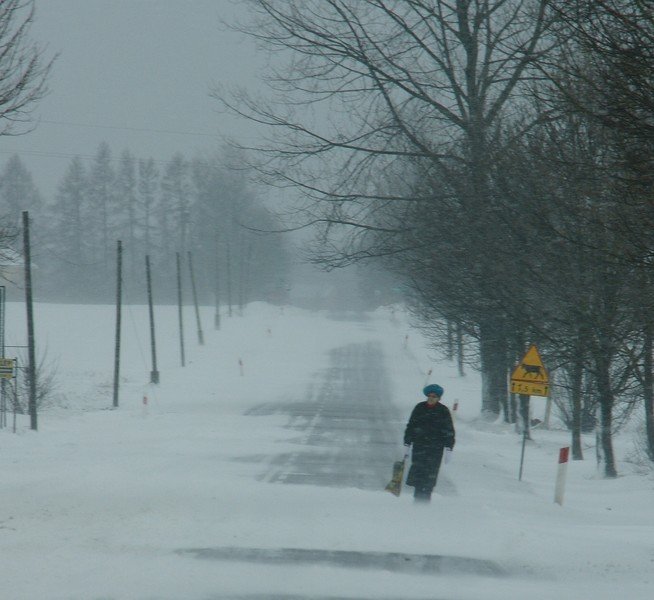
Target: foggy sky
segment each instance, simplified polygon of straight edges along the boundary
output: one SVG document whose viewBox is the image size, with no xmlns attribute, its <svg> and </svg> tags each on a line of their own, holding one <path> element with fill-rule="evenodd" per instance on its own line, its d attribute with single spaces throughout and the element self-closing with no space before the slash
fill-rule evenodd
<svg viewBox="0 0 654 600">
<path fill-rule="evenodd" d="M 30 36 L 45 48 L 47 57 L 59 53 L 49 81 L 50 94 L 40 101 L 33 114 L 37 127 L 25 136 L 0 138 L 0 164 L 18 152 L 46 200 L 51 198 L 72 157 L 78 155 L 90 161 L 101 141 L 108 142 L 116 159 L 126 147 L 138 158 L 153 158 L 162 164 L 179 150 L 189 159 L 198 152 L 211 151 L 221 146 L 223 135 L 237 135 L 248 131 L 248 126 L 220 113 L 218 103 L 209 97 L 210 89 L 218 84 L 256 86 L 257 58 L 253 43 L 223 26 L 221 20 L 233 21 L 242 11 L 233 0 L 36 0 L 36 18 Z"/>
</svg>

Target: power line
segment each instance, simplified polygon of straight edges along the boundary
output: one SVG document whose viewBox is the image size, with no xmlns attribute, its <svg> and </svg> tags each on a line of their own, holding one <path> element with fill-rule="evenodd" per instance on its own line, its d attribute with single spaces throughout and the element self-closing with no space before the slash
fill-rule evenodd
<svg viewBox="0 0 654 600">
<path fill-rule="evenodd" d="M 39 119 L 39 123 L 88 128 L 94 128 L 116 130 L 121 130 L 138 132 L 161 133 L 166 134 L 183 135 L 216 138 L 220 135 L 204 132 L 197 132 L 177 130 L 171 130 L 124 126 L 119 126 L 99 124 L 78 123 L 66 121 L 59 121 L 44 119 Z"/>
<path fill-rule="evenodd" d="M 77 153 L 64 153 L 24 150 L 4 150 L 0 149 L 0 154 L 11 155 L 16 155 L 20 156 L 25 155 L 29 155 L 39 157 L 54 158 L 71 159 L 78 158 L 85 161 L 94 161 L 96 157 L 91 155 L 85 155 Z M 153 159 L 154 164 L 167 165 L 169 160 Z M 122 157 L 118 155 L 112 155 L 111 161 L 117 163 L 121 162 Z"/>
</svg>

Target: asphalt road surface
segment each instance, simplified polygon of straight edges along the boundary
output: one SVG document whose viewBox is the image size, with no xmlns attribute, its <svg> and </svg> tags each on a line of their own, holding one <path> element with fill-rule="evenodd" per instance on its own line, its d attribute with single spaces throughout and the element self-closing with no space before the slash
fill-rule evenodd
<svg viewBox="0 0 654 600">
<path fill-rule="evenodd" d="M 288 415 L 287 427 L 298 432 L 298 452 L 275 455 L 269 459 L 266 470 L 259 478 L 271 482 L 356 488 L 370 490 L 383 490 L 390 478 L 392 465 L 399 457 L 405 415 L 400 415 L 390 398 L 390 386 L 384 371 L 382 350 L 376 343 L 346 345 L 335 349 L 330 353 L 330 362 L 326 369 L 316 374 L 315 384 L 301 397 L 286 403 L 267 403 L 249 411 L 252 416 L 279 413 Z"/>
</svg>

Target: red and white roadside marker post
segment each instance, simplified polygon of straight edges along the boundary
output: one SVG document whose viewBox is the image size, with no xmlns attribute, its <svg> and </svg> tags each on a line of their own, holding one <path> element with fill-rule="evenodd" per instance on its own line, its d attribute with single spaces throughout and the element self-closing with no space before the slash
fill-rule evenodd
<svg viewBox="0 0 654 600">
<path fill-rule="evenodd" d="M 562 506 L 565 488 L 568 461 L 569 459 L 569 447 L 560 448 L 559 455 L 558 466 L 555 489 L 554 502 Z"/>
</svg>

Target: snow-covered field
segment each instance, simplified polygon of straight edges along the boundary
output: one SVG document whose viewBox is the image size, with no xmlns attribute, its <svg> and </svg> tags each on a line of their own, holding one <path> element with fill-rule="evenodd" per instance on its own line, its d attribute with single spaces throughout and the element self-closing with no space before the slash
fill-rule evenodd
<svg viewBox="0 0 654 600">
<path fill-rule="evenodd" d="M 629 433 L 615 440 L 620 478 L 606 481 L 597 474 L 592 436 L 586 439 L 586 461 L 570 463 L 563 507 L 553 502 L 559 448 L 570 444 L 567 431 L 537 429 L 527 447 L 522 481 L 518 481 L 521 439 L 509 426 L 479 423 L 480 380 L 473 371 L 460 379 L 454 366 L 433 356 L 399 310 L 381 309 L 362 321 L 261 304 L 249 305 L 243 316 L 224 317 L 221 331 L 213 331 L 213 309 L 202 309 L 206 345 L 198 346 L 192 310 L 185 312 L 187 366 L 180 366 L 176 307 L 156 307 L 160 386 L 148 385 L 151 366 L 146 306 L 124 307 L 120 407 L 112 411 L 114 309 L 110 306 L 35 305 L 37 352 L 57 374 L 59 406 L 40 411 L 38 432 L 29 431 L 29 418 L 19 415 L 17 433 L 0 429 L 0 555 L 3 559 L 0 598 L 10 600 L 207 600 L 217 598 L 486 599 L 650 599 L 654 593 L 654 478 L 625 460 L 634 447 Z M 369 341 L 382 345 L 391 394 L 400 414 L 407 417 L 428 377 L 445 388 L 444 403 L 451 407 L 458 399 L 457 442 L 452 462 L 442 467 L 441 485 L 429 506 L 414 505 L 409 488 L 398 498 L 382 490 L 271 483 L 265 476 L 269 459 L 284 452 L 302 452 L 302 442 L 282 414 L 245 414 L 263 404 L 300 401 L 336 347 Z M 300 549 L 438 555 L 491 561 L 502 574 L 442 569 L 432 573 L 413 573 L 403 568 L 365 568 L 325 561 L 286 563 L 199 558 L 187 549 Z M 25 344 L 24 305 L 10 302 L 7 311 L 7 345 Z M 397 421 L 397 451 L 400 456 L 403 422 Z M 543 412 L 544 402 L 534 397 L 535 416 Z"/>
</svg>

